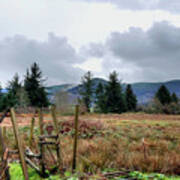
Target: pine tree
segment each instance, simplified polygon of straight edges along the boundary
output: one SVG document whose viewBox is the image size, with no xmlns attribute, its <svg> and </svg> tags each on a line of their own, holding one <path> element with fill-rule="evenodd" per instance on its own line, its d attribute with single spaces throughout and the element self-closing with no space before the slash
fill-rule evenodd
<svg viewBox="0 0 180 180">
<path fill-rule="evenodd" d="M 177 103 L 178 103 L 178 98 L 176 94 L 177 93 L 173 93 L 171 97 L 172 102 Z"/>
<path fill-rule="evenodd" d="M 30 71 L 28 68 L 25 78 L 24 85 L 26 92 L 27 92 L 30 103 L 31 106 L 36 107 L 47 107 L 49 104 L 48 97 L 47 99 L 47 94 L 43 85 L 44 80 L 42 78 L 42 71 L 40 69 L 39 65 L 36 63 L 35 63 L 30 67 Z"/>
<path fill-rule="evenodd" d="M 125 95 L 126 99 L 127 111 L 135 111 L 136 109 L 137 104 L 137 100 L 135 94 L 133 92 L 132 88 L 130 84 L 128 84 L 126 88 L 126 92 Z"/>
<path fill-rule="evenodd" d="M 121 85 L 118 79 L 118 75 L 114 70 L 114 72 L 110 74 L 108 83 L 106 87 L 106 104 L 107 112 L 114 113 L 121 113 L 126 111 L 126 106 L 124 96 L 123 94 Z"/>
<path fill-rule="evenodd" d="M 90 108 L 92 103 L 93 90 L 92 88 L 93 84 L 92 79 L 92 75 L 90 71 L 88 71 L 82 78 L 82 87 L 80 91 L 80 93 L 82 97 L 84 103 L 86 107 L 88 112 L 90 112 Z"/>
<path fill-rule="evenodd" d="M 17 107 L 19 102 L 18 93 L 18 92 L 21 88 L 22 86 L 20 81 L 19 78 L 18 74 L 15 74 L 15 75 L 12 80 L 8 82 L 8 84 L 7 88 L 8 92 L 5 94 L 1 94 L 0 109 L 2 111 L 6 110 L 8 108 L 16 106 Z"/>
<path fill-rule="evenodd" d="M 11 93 L 15 96 L 17 96 L 18 91 L 22 88 L 22 83 L 21 85 L 20 79 L 18 73 L 16 73 L 11 81 L 8 82 L 8 87 L 7 88 L 10 92 L 11 90 Z"/>
<path fill-rule="evenodd" d="M 99 83 L 96 90 L 96 106 L 97 112 L 105 113 L 106 111 L 106 102 L 105 89 L 102 83 Z"/>
<path fill-rule="evenodd" d="M 162 105 L 170 104 L 171 102 L 171 96 L 169 91 L 166 87 L 165 85 L 162 85 L 158 90 L 155 96 L 155 98 L 157 98 L 160 102 Z"/>
</svg>

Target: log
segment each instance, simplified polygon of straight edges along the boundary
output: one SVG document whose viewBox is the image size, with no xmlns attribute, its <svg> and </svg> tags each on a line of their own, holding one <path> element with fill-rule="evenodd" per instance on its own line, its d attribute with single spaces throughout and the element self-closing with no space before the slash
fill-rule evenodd
<svg viewBox="0 0 180 180">
<path fill-rule="evenodd" d="M 46 141 L 39 141 L 39 144 L 42 145 L 56 145 L 56 142 L 54 142 L 48 141 L 50 142 Z"/>
<path fill-rule="evenodd" d="M 43 135 L 38 137 L 40 138 L 38 139 L 43 139 L 47 138 L 54 139 L 58 139 L 58 135 Z"/>
</svg>

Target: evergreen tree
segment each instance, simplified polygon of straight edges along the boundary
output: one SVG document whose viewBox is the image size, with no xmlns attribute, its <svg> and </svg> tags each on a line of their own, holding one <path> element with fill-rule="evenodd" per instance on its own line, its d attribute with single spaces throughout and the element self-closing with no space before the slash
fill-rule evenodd
<svg viewBox="0 0 180 180">
<path fill-rule="evenodd" d="M 165 85 L 162 85 L 158 90 L 155 96 L 160 102 L 162 105 L 169 104 L 171 103 L 171 96 L 169 91 L 166 87 Z"/>
<path fill-rule="evenodd" d="M 177 93 L 173 93 L 171 97 L 172 102 L 177 103 L 178 103 L 178 98 L 176 94 Z"/>
<path fill-rule="evenodd" d="M 118 75 L 115 71 L 109 75 L 109 81 L 106 87 L 106 106 L 107 112 L 114 113 L 121 113 L 126 111 L 126 106 L 124 96 L 122 90 L 121 85 L 118 79 Z"/>
<path fill-rule="evenodd" d="M 135 111 L 136 109 L 137 104 L 137 100 L 135 94 L 133 92 L 132 88 L 130 84 L 128 84 L 126 88 L 126 92 L 125 95 L 126 99 L 127 111 Z"/>
<path fill-rule="evenodd" d="M 16 73 L 11 81 L 8 82 L 8 86 L 7 88 L 8 92 L 6 98 L 8 98 L 9 106 L 17 106 L 19 104 L 19 100 L 18 95 L 19 92 L 22 87 L 22 85 L 20 81 L 19 75 Z"/>
<path fill-rule="evenodd" d="M 82 89 L 81 87 L 80 93 L 82 97 L 84 103 L 86 107 L 88 112 L 90 112 L 90 108 L 92 103 L 93 90 L 92 89 L 93 84 L 92 79 L 92 75 L 90 71 L 88 71 L 82 78 Z"/>
<path fill-rule="evenodd" d="M 19 75 L 16 73 L 11 81 L 8 82 L 8 87 L 7 88 L 10 92 L 11 90 L 11 93 L 15 96 L 17 96 L 18 92 L 22 87 L 22 85 L 20 81 Z"/>
<path fill-rule="evenodd" d="M 30 101 L 29 100 L 28 95 L 24 87 L 23 87 L 20 89 L 19 90 L 17 93 L 18 103 L 17 105 L 20 107 L 25 108 L 29 106 L 30 105 Z"/>
<path fill-rule="evenodd" d="M 42 71 L 40 69 L 39 65 L 37 63 L 33 63 L 31 67 L 30 66 L 30 71 L 28 68 L 25 78 L 24 85 L 26 92 L 27 92 L 30 103 L 31 106 L 36 107 L 47 107 L 49 104 L 46 91 L 45 92 L 45 87 L 43 85 L 44 80 L 42 78 Z"/>
<path fill-rule="evenodd" d="M 8 84 L 7 88 L 8 92 L 5 94 L 1 94 L 0 106 L 0 110 L 2 111 L 6 110 L 6 109 L 14 106 L 18 106 L 19 104 L 19 100 L 18 93 L 19 91 L 22 87 L 21 82 L 20 82 L 18 74 L 15 74 L 15 75 L 12 80 L 8 82 Z"/>
<path fill-rule="evenodd" d="M 12 92 L 13 91 L 8 91 L 8 93 L 2 96 L 1 105 L 1 111 L 3 111 L 9 108 L 13 107 L 17 104 L 17 100 Z"/>
<path fill-rule="evenodd" d="M 96 104 L 97 112 L 100 112 L 105 113 L 106 111 L 106 102 L 105 89 L 102 83 L 99 83 L 96 90 Z"/>
</svg>

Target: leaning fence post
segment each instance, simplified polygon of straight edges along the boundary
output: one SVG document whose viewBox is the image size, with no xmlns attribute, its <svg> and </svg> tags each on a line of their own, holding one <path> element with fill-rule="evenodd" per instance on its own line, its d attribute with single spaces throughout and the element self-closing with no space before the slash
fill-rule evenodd
<svg viewBox="0 0 180 180">
<path fill-rule="evenodd" d="M 58 146 L 57 147 L 57 151 L 58 163 L 59 169 L 62 161 L 61 155 L 60 142 L 60 137 L 59 132 L 57 119 L 56 112 L 56 107 L 57 106 L 53 105 L 51 107 L 51 113 L 53 120 L 54 125 L 57 136 L 58 136 L 57 141 Z"/>
<path fill-rule="evenodd" d="M 76 162 L 77 148 L 78 133 L 78 123 L 79 109 L 79 105 L 76 105 L 75 108 L 75 116 L 74 125 L 75 133 L 74 138 L 73 153 L 73 160 L 72 167 L 72 171 L 73 173 L 76 168 Z"/>
<path fill-rule="evenodd" d="M 23 172 L 25 179 L 26 180 L 28 180 L 29 179 L 28 174 L 27 167 L 24 156 L 24 152 L 22 146 L 20 138 L 18 131 L 17 123 L 16 120 L 14 108 L 11 108 L 10 113 L 11 111 L 11 119 L 13 127 L 15 137 L 18 148 L 20 159 L 22 167 Z"/>
</svg>

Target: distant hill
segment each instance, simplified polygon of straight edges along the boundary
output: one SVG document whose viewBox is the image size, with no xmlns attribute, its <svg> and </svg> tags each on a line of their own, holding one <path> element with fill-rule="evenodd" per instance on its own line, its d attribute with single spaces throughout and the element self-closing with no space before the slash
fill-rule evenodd
<svg viewBox="0 0 180 180">
<path fill-rule="evenodd" d="M 93 87 L 94 91 L 97 87 L 99 83 L 103 83 L 101 84 L 105 85 L 107 84 L 107 81 L 103 79 L 99 78 L 94 78 L 92 83 L 93 85 Z M 68 89 L 68 92 L 75 95 L 79 95 L 79 91 L 82 89 L 82 85 L 77 85 L 79 86 L 76 86 L 70 89 Z"/>
<path fill-rule="evenodd" d="M 132 84 L 133 90 L 135 93 L 138 99 L 138 103 L 140 104 L 144 104 L 149 102 L 154 96 L 156 92 L 159 88 L 160 86 L 164 84 L 169 90 L 171 93 L 175 92 L 180 99 L 180 80 L 173 80 L 171 81 L 155 83 L 145 83 L 147 82 L 141 83 L 136 83 Z"/>
<path fill-rule="evenodd" d="M 57 93 L 57 92 L 61 92 L 68 91 L 68 90 L 78 86 L 76 83 L 76 85 L 74 84 L 63 84 L 61 85 L 50 86 L 46 88 L 46 89 L 49 95 L 53 95 Z"/>
<path fill-rule="evenodd" d="M 180 80 L 170 80 L 172 81 L 153 83 L 145 82 L 135 83 L 131 84 L 134 92 L 136 95 L 138 100 L 138 104 L 146 104 L 151 101 L 159 87 L 163 84 L 169 89 L 171 93 L 175 92 L 180 99 Z M 50 86 L 46 88 L 49 98 L 52 102 L 55 94 L 59 92 L 66 92 L 68 93 L 70 98 L 75 99 L 80 96 L 79 93 L 82 87 L 82 85 L 72 84 L 64 84 L 60 85 Z M 94 78 L 93 81 L 93 89 L 95 90 L 100 82 L 104 85 L 108 84 L 107 83 L 107 81 L 103 79 L 99 78 Z M 122 84 L 123 90 L 125 90 L 126 84 Z M 3 93 L 7 93 L 7 90 L 5 89 L 2 90 Z"/>
<path fill-rule="evenodd" d="M 155 83 L 143 82 L 137 83 L 133 83 L 132 86 L 133 90 L 137 97 L 139 105 L 140 104 L 145 104 L 149 102 L 154 96 L 159 87 L 163 84 L 169 89 L 171 93 L 175 92 L 180 99 L 180 80 L 173 80 L 171 81 Z M 71 97 L 75 98 L 79 96 L 79 92 L 82 87 L 82 85 L 66 84 L 63 85 L 55 86 L 48 87 L 47 90 L 50 95 L 51 96 L 52 96 L 56 93 L 61 91 L 65 91 L 69 93 Z M 95 90 L 97 86 L 100 82 L 105 85 L 107 84 L 107 81 L 103 79 L 99 78 L 94 78 L 93 81 L 93 89 Z M 127 84 L 123 84 L 123 89 L 125 89 L 126 85 Z"/>
</svg>

